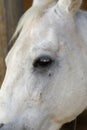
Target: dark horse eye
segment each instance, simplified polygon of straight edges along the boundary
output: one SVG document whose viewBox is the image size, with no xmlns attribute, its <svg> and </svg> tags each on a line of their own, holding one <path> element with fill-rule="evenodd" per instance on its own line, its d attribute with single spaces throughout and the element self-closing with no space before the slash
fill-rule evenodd
<svg viewBox="0 0 87 130">
<path fill-rule="evenodd" d="M 5 125 L 3 123 L 0 123 L 0 128 L 1 128 Z"/>
<path fill-rule="evenodd" d="M 33 66 L 36 68 L 40 67 L 41 68 L 45 68 L 51 65 L 53 61 L 49 56 L 42 56 L 38 58 L 34 61 Z"/>
</svg>

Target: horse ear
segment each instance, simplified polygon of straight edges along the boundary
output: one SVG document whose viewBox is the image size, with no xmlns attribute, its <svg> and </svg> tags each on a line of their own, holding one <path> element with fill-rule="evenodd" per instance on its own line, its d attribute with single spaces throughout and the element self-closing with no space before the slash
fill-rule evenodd
<svg viewBox="0 0 87 130">
<path fill-rule="evenodd" d="M 49 5 L 57 2 L 59 0 L 33 0 L 33 5 L 37 5 L 38 3 L 38 5 L 43 4 L 48 6 Z"/>
<path fill-rule="evenodd" d="M 33 5 L 35 5 L 41 1 L 42 0 L 33 0 Z"/>
<path fill-rule="evenodd" d="M 67 13 L 75 14 L 79 8 L 82 2 L 82 0 L 59 0 L 58 3 L 57 9 L 59 7 L 60 10 L 62 11 L 62 10 Z"/>
</svg>

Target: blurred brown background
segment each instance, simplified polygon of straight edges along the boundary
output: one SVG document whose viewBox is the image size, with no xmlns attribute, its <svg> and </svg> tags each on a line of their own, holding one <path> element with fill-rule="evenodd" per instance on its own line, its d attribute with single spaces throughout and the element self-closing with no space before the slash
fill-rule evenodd
<svg viewBox="0 0 87 130">
<path fill-rule="evenodd" d="M 9 40 L 11 37 L 14 31 L 18 21 L 20 17 L 32 4 L 32 0 L 0 0 L 0 86 L 1 86 L 5 73 L 5 65 L 4 60 L 6 55 L 8 51 L 8 44 Z M 87 112 L 85 112 L 78 117 L 77 122 L 77 129 L 75 130 L 87 130 Z M 72 123 L 66 125 L 60 130 L 74 130 L 74 122 L 72 122 Z M 81 8 L 84 10 L 87 10 L 87 0 L 83 0 L 83 3 Z"/>
</svg>

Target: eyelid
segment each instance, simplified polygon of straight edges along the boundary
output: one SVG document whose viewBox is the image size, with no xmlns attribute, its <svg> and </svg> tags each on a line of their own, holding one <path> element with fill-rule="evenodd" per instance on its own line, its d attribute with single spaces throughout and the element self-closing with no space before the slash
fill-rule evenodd
<svg viewBox="0 0 87 130">
<path fill-rule="evenodd" d="M 47 55 L 53 58 L 54 60 L 56 56 L 56 52 L 48 49 L 44 49 L 37 47 L 39 48 L 35 47 L 37 48 L 33 47 L 32 47 L 29 52 L 30 55 L 33 62 L 36 58 Z"/>
</svg>

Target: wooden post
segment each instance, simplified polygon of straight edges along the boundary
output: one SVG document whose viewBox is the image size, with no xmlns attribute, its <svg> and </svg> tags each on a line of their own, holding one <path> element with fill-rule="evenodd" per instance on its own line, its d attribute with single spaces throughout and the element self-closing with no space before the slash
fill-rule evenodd
<svg viewBox="0 0 87 130">
<path fill-rule="evenodd" d="M 23 13 L 23 1 L 21 0 L 0 0 L 0 87 L 3 80 L 5 72 L 5 65 L 4 60 L 7 53 L 8 43 L 16 27 L 18 21 L 20 17 Z"/>
<path fill-rule="evenodd" d="M 5 67 L 4 60 L 7 50 L 7 46 L 6 42 L 7 44 L 6 31 L 6 24 L 5 11 L 4 0 L 0 0 L 0 87 L 3 80 L 5 72 Z"/>
<path fill-rule="evenodd" d="M 6 19 L 7 31 L 7 41 L 8 43 L 15 29 L 19 19 L 23 13 L 23 0 L 4 0 L 5 2 L 6 15 Z"/>
<path fill-rule="evenodd" d="M 33 0 L 23 0 L 24 6 L 24 11 L 26 11 L 30 6 L 31 8 L 31 6 L 33 2 Z"/>
<path fill-rule="evenodd" d="M 81 7 L 83 10 L 87 10 L 87 0 L 83 0 L 82 7 Z"/>
</svg>

